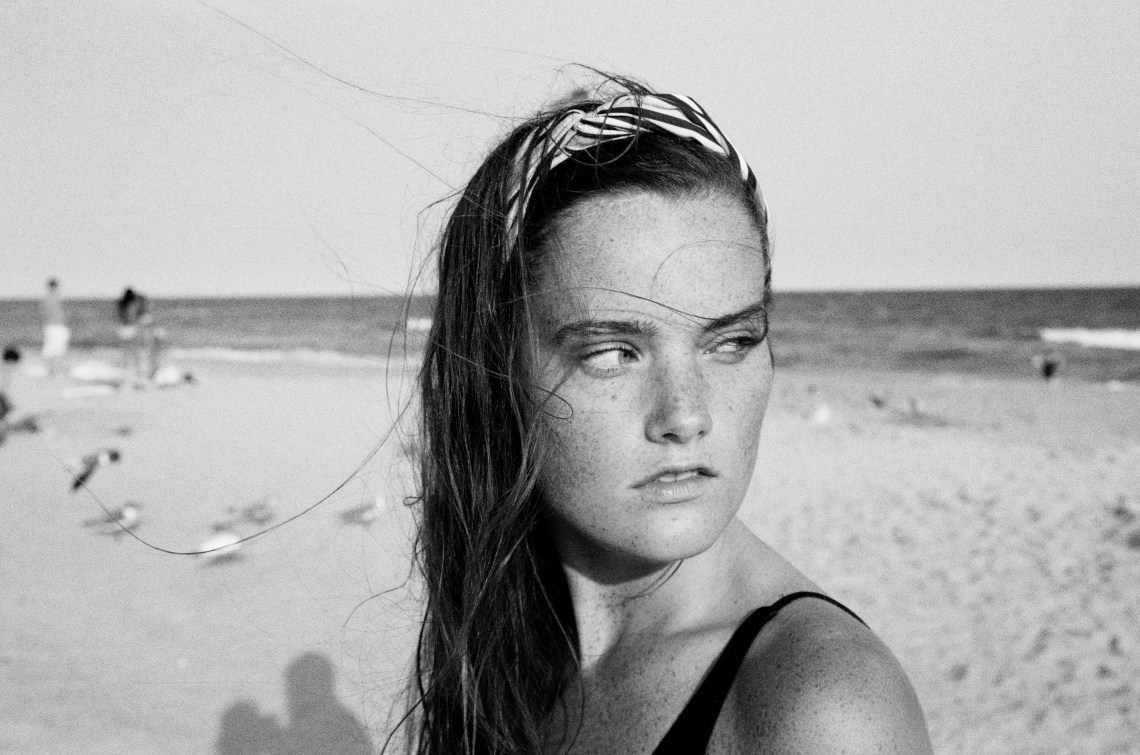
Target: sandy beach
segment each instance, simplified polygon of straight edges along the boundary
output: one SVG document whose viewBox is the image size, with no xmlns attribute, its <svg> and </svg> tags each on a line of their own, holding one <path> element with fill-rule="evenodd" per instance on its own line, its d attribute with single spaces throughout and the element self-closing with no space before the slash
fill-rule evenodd
<svg viewBox="0 0 1140 755">
<path fill-rule="evenodd" d="M 408 478 L 397 440 L 380 445 L 397 404 L 379 370 L 318 365 L 285 367 L 191 363 L 198 384 L 166 390 L 64 396 L 71 383 L 17 375 L 11 388 L 16 420 L 34 414 L 39 433 L 11 433 L 0 447 L 0 609 L 0 751 L 28 753 L 377 752 L 394 720 L 417 626 L 417 598 L 408 585 L 411 522 L 403 503 Z M 915 683 L 938 753 L 1140 753 L 1140 406 L 1140 386 L 871 372 L 843 373 L 778 369 L 755 481 L 740 517 L 825 589 L 859 613 L 895 651 Z M 246 536 L 261 526 L 240 516 L 241 507 L 268 500 L 279 527 L 221 559 L 162 553 L 96 520 L 130 500 L 141 504 L 135 535 L 166 551 L 192 551 L 224 521 Z M 91 452 L 114 448 L 122 457 L 95 470 L 86 489 L 71 493 L 68 465 Z"/>
</svg>

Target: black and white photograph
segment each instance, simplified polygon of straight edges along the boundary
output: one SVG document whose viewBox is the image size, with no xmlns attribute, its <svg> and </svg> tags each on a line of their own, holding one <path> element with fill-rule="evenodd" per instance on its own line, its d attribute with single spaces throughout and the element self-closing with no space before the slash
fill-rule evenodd
<svg viewBox="0 0 1140 755">
<path fill-rule="evenodd" d="M 9 0 L 0 6 L 0 750 L 20 755 L 864 755 L 1121 755 L 1140 752 L 1140 8 L 1124 0 L 631 2 L 140 0 Z"/>
</svg>

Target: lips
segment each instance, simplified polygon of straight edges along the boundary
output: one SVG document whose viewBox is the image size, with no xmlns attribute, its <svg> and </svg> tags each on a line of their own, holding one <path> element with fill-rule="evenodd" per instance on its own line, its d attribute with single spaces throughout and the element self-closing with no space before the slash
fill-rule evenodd
<svg viewBox="0 0 1140 755">
<path fill-rule="evenodd" d="M 645 498 L 652 502 L 666 504 L 685 502 L 698 498 L 704 494 L 716 473 L 707 467 L 695 465 L 679 465 L 660 469 L 632 486 Z"/>
<path fill-rule="evenodd" d="M 699 477 L 710 478 L 718 476 L 716 472 L 707 466 L 697 464 L 687 465 L 681 464 L 660 468 L 650 475 L 640 480 L 633 485 L 634 488 L 640 488 L 653 483 L 670 483 L 681 482 Z"/>
<path fill-rule="evenodd" d="M 675 482 L 695 477 L 701 473 L 697 470 L 686 470 L 686 471 L 674 473 L 667 473 L 660 475 L 656 478 L 657 481 L 666 482 Z"/>
</svg>

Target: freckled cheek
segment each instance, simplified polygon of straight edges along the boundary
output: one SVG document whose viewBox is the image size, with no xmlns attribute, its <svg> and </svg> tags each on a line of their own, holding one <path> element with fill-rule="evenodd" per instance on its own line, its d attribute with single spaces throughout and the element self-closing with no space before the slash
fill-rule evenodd
<svg viewBox="0 0 1140 755">
<path fill-rule="evenodd" d="M 629 422 L 629 413 L 616 409 L 619 396 L 614 396 L 615 401 L 613 405 L 587 411 L 575 409 L 569 419 L 554 421 L 551 426 L 554 443 L 542 475 L 542 484 L 547 500 L 556 508 L 560 508 L 559 503 L 571 503 L 575 508 L 597 504 L 622 485 L 622 473 L 629 461 L 629 449 L 622 447 L 620 440 L 630 434 L 623 424 Z M 570 400 L 571 406 L 582 407 L 586 402 Z"/>
<path fill-rule="evenodd" d="M 562 457 L 560 465 L 564 470 L 564 475 L 580 483 L 600 481 L 615 463 L 620 463 L 622 457 L 628 454 L 613 442 L 621 436 L 619 428 L 612 422 L 613 417 L 609 414 L 576 415 L 563 434 L 558 447 Z"/>
<path fill-rule="evenodd" d="M 719 422 L 713 423 L 720 426 L 721 434 L 727 440 L 731 439 L 733 446 L 743 454 L 753 455 L 757 451 L 760 432 L 767 407 L 768 392 L 767 383 L 754 381 L 738 382 L 724 386 L 719 404 Z"/>
<path fill-rule="evenodd" d="M 566 421 L 558 423 L 554 428 L 567 447 L 576 446 L 576 452 L 598 452 L 599 445 L 609 439 L 623 437 L 622 430 L 628 431 L 630 422 L 637 420 L 631 408 L 634 404 L 633 398 L 618 391 L 608 389 L 600 392 L 565 397 L 570 408 L 570 416 Z M 604 452 L 599 454 L 604 457 Z"/>
<path fill-rule="evenodd" d="M 554 515 L 562 521 L 592 530 L 603 525 L 610 514 L 611 503 L 609 493 L 612 486 L 605 476 L 607 469 L 604 458 L 595 447 L 581 442 L 564 440 L 555 447 L 542 473 L 540 484 L 544 499 Z"/>
</svg>

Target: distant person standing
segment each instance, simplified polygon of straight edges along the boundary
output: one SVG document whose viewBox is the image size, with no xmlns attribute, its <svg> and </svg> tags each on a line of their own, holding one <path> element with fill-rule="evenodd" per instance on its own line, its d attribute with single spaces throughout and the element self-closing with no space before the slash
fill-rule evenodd
<svg viewBox="0 0 1140 755">
<path fill-rule="evenodd" d="M 1032 360 L 1034 366 L 1039 372 L 1041 376 L 1046 382 L 1050 382 L 1055 379 L 1062 365 L 1062 357 L 1050 348 L 1042 353 L 1035 354 Z"/>
<path fill-rule="evenodd" d="M 6 417 L 13 408 L 7 394 L 11 380 L 11 375 L 20 360 L 20 354 L 15 345 L 10 344 L 4 347 L 2 359 L 0 363 L 0 427 L 2 427 Z"/>
<path fill-rule="evenodd" d="M 70 333 L 57 278 L 49 278 L 46 284 L 46 290 L 41 306 L 43 325 L 43 338 L 42 355 L 48 376 L 55 376 L 61 367 L 62 360 L 66 354 L 70 339 Z"/>
<path fill-rule="evenodd" d="M 130 384 L 136 387 L 141 386 L 144 376 L 142 365 L 143 337 L 142 331 L 147 319 L 147 301 L 145 296 L 127 286 L 117 303 L 117 313 L 120 324 L 118 335 L 122 351 L 121 366 L 124 373 L 124 385 Z"/>
</svg>

